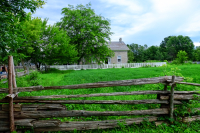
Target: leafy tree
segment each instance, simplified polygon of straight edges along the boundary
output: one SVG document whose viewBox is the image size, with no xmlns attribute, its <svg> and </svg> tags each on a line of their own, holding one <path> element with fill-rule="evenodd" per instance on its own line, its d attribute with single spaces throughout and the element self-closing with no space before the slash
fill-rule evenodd
<svg viewBox="0 0 200 133">
<path fill-rule="evenodd" d="M 58 64 L 67 64 L 72 63 L 77 60 L 77 51 L 75 50 L 75 46 L 73 46 L 69 44 L 70 38 L 67 36 L 65 31 L 61 29 L 61 31 L 58 26 L 52 25 L 54 26 L 48 26 L 45 31 L 45 37 L 49 39 L 47 39 L 45 40 L 42 48 L 43 48 L 44 57 L 44 61 L 42 62 L 49 64 L 47 65 L 51 65 L 55 63 Z"/>
<path fill-rule="evenodd" d="M 160 51 L 162 54 L 164 59 L 168 59 L 167 56 L 168 56 L 167 51 L 167 44 L 168 40 L 172 37 L 170 36 L 166 37 L 164 39 L 160 44 Z"/>
<path fill-rule="evenodd" d="M 196 61 L 200 61 L 200 48 L 199 46 L 196 50 L 195 48 L 194 55 L 194 60 Z"/>
<path fill-rule="evenodd" d="M 187 53 L 184 51 L 180 50 L 177 55 L 177 59 L 176 59 L 178 62 L 182 64 L 186 61 L 188 57 L 187 58 Z"/>
<path fill-rule="evenodd" d="M 24 10 L 25 9 L 30 9 L 32 13 L 33 12 L 44 4 L 44 1 L 40 0 L 0 0 L 0 30 L 0 44 L 1 56 L 2 62 L 6 58 L 8 54 L 10 54 L 14 56 L 17 56 L 17 48 L 20 48 L 17 41 L 18 36 L 17 32 L 19 31 L 17 24 L 17 23 L 22 21 L 25 19 L 26 13 Z"/>
<path fill-rule="evenodd" d="M 134 61 L 139 62 L 141 62 L 145 60 L 145 47 L 144 46 L 133 43 L 129 45 L 128 44 L 129 49 L 134 53 Z"/>
<path fill-rule="evenodd" d="M 161 50 L 157 50 L 156 52 L 155 59 L 158 60 L 163 61 L 164 60 L 164 56 L 163 55 L 160 51 Z"/>
<path fill-rule="evenodd" d="M 39 18 L 32 18 L 30 13 L 29 12 L 24 21 L 20 22 L 18 22 L 18 26 L 20 30 L 17 32 L 18 36 L 17 40 L 19 47 L 14 49 L 13 51 L 16 50 L 22 64 L 25 69 L 26 69 L 25 64 L 24 66 L 24 61 L 27 61 L 32 60 L 32 62 L 40 62 L 41 58 L 41 52 L 43 40 L 42 36 L 46 27 L 47 21 L 47 19 L 44 19 L 43 21 Z"/>
<path fill-rule="evenodd" d="M 132 63 L 134 59 L 134 55 L 132 51 L 130 50 L 128 50 L 128 63 Z"/>
<path fill-rule="evenodd" d="M 184 36 L 181 35 L 177 36 L 171 36 L 167 42 L 167 44 L 166 45 L 168 54 L 169 60 L 172 60 L 176 58 L 176 56 L 180 50 L 185 51 L 188 55 L 189 59 L 192 59 L 194 47 L 194 45 L 191 39 L 187 36 Z"/>
<path fill-rule="evenodd" d="M 156 52 L 158 51 L 158 47 L 156 46 L 152 46 L 150 47 L 146 50 L 146 54 L 147 58 L 146 56 L 147 60 L 155 60 L 156 59 L 155 55 L 156 57 Z"/>
<path fill-rule="evenodd" d="M 76 50 L 78 51 L 78 58 L 77 63 L 79 64 L 82 58 L 83 59 L 91 60 L 91 58 L 95 58 L 98 63 L 106 61 L 106 57 L 110 57 L 114 55 L 114 53 L 108 48 L 107 44 L 108 44 L 107 40 L 110 40 L 110 35 L 114 34 L 110 31 L 110 22 L 106 19 L 100 15 L 96 15 L 93 9 L 91 9 L 91 4 L 87 4 L 86 6 L 80 5 L 78 5 L 75 7 L 71 5 L 68 5 L 68 7 L 62 9 L 62 14 L 65 16 L 61 18 L 61 22 L 56 23 L 60 28 L 65 30 L 70 38 L 70 44 L 76 46 Z"/>
<path fill-rule="evenodd" d="M 19 24 L 21 29 L 19 33 L 17 33 L 21 36 L 18 36 L 18 43 L 19 41 L 21 48 L 17 49 L 17 53 L 19 54 L 21 61 L 24 67 L 25 67 L 23 62 L 26 61 L 30 61 L 34 63 L 39 70 L 42 63 L 45 64 L 55 64 L 53 63 L 60 64 L 66 64 L 72 61 L 73 60 L 74 61 L 77 54 L 75 50 L 74 46 L 69 45 L 70 38 L 67 36 L 65 31 L 61 29 L 61 31 L 58 26 L 52 25 L 54 26 L 47 26 L 47 19 L 41 20 L 41 18 L 32 18 L 30 13 L 26 16 L 26 20 L 20 23 Z"/>
</svg>

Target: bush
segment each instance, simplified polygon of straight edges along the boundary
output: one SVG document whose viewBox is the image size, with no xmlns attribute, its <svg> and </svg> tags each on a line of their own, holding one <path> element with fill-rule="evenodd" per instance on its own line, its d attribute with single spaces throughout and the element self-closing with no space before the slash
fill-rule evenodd
<svg viewBox="0 0 200 133">
<path fill-rule="evenodd" d="M 188 57 L 187 58 L 187 53 L 184 51 L 180 50 L 177 55 L 177 56 L 176 60 L 181 64 L 182 64 L 186 61 Z"/>
<path fill-rule="evenodd" d="M 29 74 L 30 78 L 30 80 L 34 80 L 38 79 L 39 75 L 39 72 L 35 71 Z"/>
<path fill-rule="evenodd" d="M 39 72 L 37 71 L 35 71 L 29 74 L 29 78 L 27 79 L 30 85 L 33 86 L 38 86 L 39 84 Z"/>
<path fill-rule="evenodd" d="M 166 60 L 163 61 L 166 62 L 168 65 L 168 61 Z"/>
<path fill-rule="evenodd" d="M 176 59 L 172 61 L 171 64 L 177 64 L 175 65 L 180 64 L 178 60 Z"/>
<path fill-rule="evenodd" d="M 185 64 L 188 64 L 189 65 L 194 63 L 191 61 L 189 61 Z"/>
</svg>

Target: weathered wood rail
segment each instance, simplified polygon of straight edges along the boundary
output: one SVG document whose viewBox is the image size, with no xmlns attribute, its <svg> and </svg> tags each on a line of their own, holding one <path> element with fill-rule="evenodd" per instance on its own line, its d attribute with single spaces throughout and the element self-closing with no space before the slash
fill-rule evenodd
<svg viewBox="0 0 200 133">
<path fill-rule="evenodd" d="M 76 85 L 56 86 L 42 87 L 44 86 L 22 87 L 17 87 L 14 76 L 9 76 L 9 88 L 1 88 L 0 93 L 6 93 L 8 94 L 5 98 L 0 100 L 0 131 L 14 131 L 16 126 L 22 126 L 28 129 L 33 127 L 35 132 L 50 131 L 67 131 L 80 130 L 101 129 L 114 128 L 119 126 L 118 122 L 122 122 L 126 125 L 130 125 L 134 123 L 138 124 L 142 122 L 146 117 L 150 122 L 154 121 L 158 124 L 163 122 L 158 120 L 159 115 L 168 115 L 172 118 L 174 117 L 173 113 L 175 104 L 182 104 L 183 100 L 189 101 L 187 100 L 195 99 L 194 94 L 199 95 L 199 93 L 195 91 L 174 91 L 174 87 L 178 84 L 182 84 L 200 86 L 200 84 L 181 82 L 183 79 L 182 77 L 168 76 L 152 78 L 135 79 L 131 80 L 112 81 L 104 82 L 82 84 Z M 149 84 L 157 84 L 160 83 L 164 84 L 163 91 L 159 90 L 155 91 L 139 91 L 125 92 L 103 93 L 90 94 L 78 95 L 60 95 L 44 96 L 40 96 L 18 97 L 18 93 L 23 92 L 41 91 L 45 90 L 62 89 L 88 89 L 105 87 L 120 86 L 142 85 Z M 72 110 L 68 110 L 66 106 L 62 104 L 133 104 L 161 104 L 161 108 L 144 110 L 118 111 L 102 111 Z M 145 117 L 117 120 L 91 121 L 69 122 L 62 122 L 59 120 L 52 119 L 44 120 L 38 120 L 41 118 L 70 117 L 79 117 L 102 116 L 128 116 L 132 115 L 150 115 Z M 157 99 L 135 100 L 65 100 L 67 98 L 94 97 L 108 96 L 131 95 L 145 95 L 147 94 L 157 94 Z M 200 120 L 200 116 L 198 114 L 197 116 L 187 117 L 182 118 L 182 122 L 189 122 L 195 120 Z M 13 70 L 11 66 L 9 70 L 9 75 L 13 75 Z M 171 86 L 171 90 L 167 92 L 167 86 Z M 52 100 L 55 98 L 66 98 L 60 100 Z M 200 112 L 200 107 L 195 110 Z M 12 66 L 12 61 L 10 61 L 9 65 Z M 23 104 L 28 103 L 30 104 Z"/>
</svg>

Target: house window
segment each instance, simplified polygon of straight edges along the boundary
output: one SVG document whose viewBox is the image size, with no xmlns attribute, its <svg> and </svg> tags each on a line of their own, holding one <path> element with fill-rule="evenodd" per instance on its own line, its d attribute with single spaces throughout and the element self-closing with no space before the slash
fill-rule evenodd
<svg viewBox="0 0 200 133">
<path fill-rule="evenodd" d="M 117 56 L 117 59 L 118 63 L 121 63 L 121 56 Z"/>
</svg>

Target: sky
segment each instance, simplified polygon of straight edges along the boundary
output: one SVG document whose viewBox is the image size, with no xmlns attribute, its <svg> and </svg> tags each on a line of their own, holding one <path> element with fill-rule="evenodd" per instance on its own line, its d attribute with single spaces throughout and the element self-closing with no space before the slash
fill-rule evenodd
<svg viewBox="0 0 200 133">
<path fill-rule="evenodd" d="M 45 0 L 46 4 L 44 5 L 42 9 L 38 9 L 33 15 L 33 17 L 48 18 L 48 24 L 52 25 L 60 20 L 63 16 L 61 13 L 63 8 L 68 6 L 69 4 L 75 6 L 79 4 L 85 5 L 91 2 L 91 8 L 94 9 L 95 13 L 104 17 L 110 20 L 111 26 L 111 32 L 115 32 L 111 37 L 111 41 L 118 41 L 120 37 L 126 44 L 130 44 L 135 43 L 141 45 L 147 44 L 149 46 L 159 46 L 162 41 L 165 37 L 172 36 L 179 36 L 177 35 L 189 36 L 193 42 L 196 46 L 200 46 L 200 0 Z"/>
</svg>

